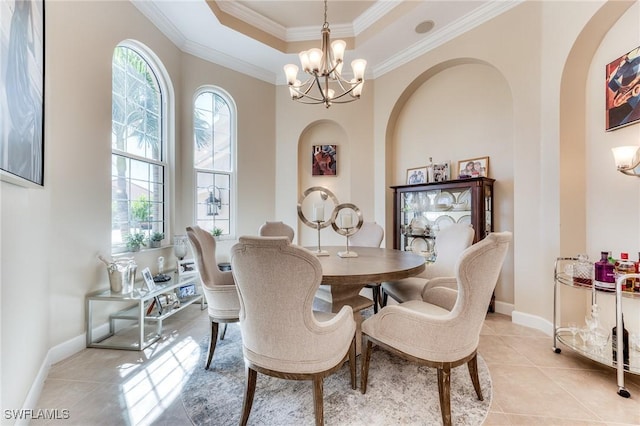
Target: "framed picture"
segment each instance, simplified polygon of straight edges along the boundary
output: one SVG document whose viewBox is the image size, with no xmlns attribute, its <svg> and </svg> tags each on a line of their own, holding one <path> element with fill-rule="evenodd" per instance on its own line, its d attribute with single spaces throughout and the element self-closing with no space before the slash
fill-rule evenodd
<svg viewBox="0 0 640 426">
<path fill-rule="evenodd" d="M 151 273 L 149 268 L 147 267 L 142 270 L 142 276 L 144 280 L 146 289 L 149 291 L 153 291 L 156 289 L 156 285 L 154 281 Z"/>
<path fill-rule="evenodd" d="M 184 276 L 193 275 L 198 274 L 197 265 L 194 259 L 184 259 L 178 261 L 177 268 L 178 276 Z"/>
<path fill-rule="evenodd" d="M 337 176 L 337 145 L 314 145 L 312 148 L 312 176 Z"/>
<path fill-rule="evenodd" d="M 414 168 L 407 170 L 407 175 L 406 184 L 412 184 L 427 183 L 427 166 L 422 167 Z"/>
<path fill-rule="evenodd" d="M 178 297 L 179 299 L 183 299 L 194 296 L 196 295 L 196 291 L 195 286 L 194 284 L 186 284 L 188 285 L 180 286 L 177 291 Z"/>
<path fill-rule="evenodd" d="M 488 177 L 489 171 L 489 157 L 482 157 L 478 158 L 474 158 L 465 160 L 458 161 L 458 174 L 459 178 L 486 177 Z"/>
<path fill-rule="evenodd" d="M 0 32 L 0 62 L 3 66 L 3 77 L 0 81 L 0 120 L 2 130 L 0 134 L 0 176 L 2 180 L 22 186 L 43 185 L 44 163 L 43 159 L 44 153 L 44 0 L 39 0 L 0 1 L 0 16 L 3 16 Z"/>
<path fill-rule="evenodd" d="M 606 80 L 605 84 L 606 98 L 606 130 L 609 131 L 640 121 L 640 46 L 629 52 L 606 65 Z"/>
<path fill-rule="evenodd" d="M 437 163 L 433 165 L 434 182 L 442 182 L 450 180 L 450 167 L 448 161 L 443 163 Z"/>
</svg>

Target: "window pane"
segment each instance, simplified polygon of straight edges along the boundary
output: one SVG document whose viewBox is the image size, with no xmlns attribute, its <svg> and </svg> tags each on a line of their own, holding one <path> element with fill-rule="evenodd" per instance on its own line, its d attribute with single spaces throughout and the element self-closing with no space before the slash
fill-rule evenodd
<svg viewBox="0 0 640 426">
<path fill-rule="evenodd" d="M 230 175 L 199 172 L 196 175 L 197 182 L 196 195 L 196 215 L 198 225 L 207 230 L 212 231 L 216 228 L 222 229 L 222 234 L 226 235 L 230 233 L 230 219 L 231 215 L 230 202 Z"/>
<path fill-rule="evenodd" d="M 232 163 L 231 158 L 231 113 L 228 103 L 220 96 L 211 92 L 205 92 L 196 97 L 194 113 L 194 166 L 199 169 L 230 172 Z"/>
</svg>

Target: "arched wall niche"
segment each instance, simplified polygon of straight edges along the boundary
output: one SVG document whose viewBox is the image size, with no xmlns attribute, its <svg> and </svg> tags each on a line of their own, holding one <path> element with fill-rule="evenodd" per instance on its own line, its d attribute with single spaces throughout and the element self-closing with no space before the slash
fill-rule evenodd
<svg viewBox="0 0 640 426">
<path fill-rule="evenodd" d="M 323 119 L 312 122 L 303 129 L 298 140 L 298 194 L 302 194 L 308 188 L 318 186 L 325 187 L 335 194 L 340 203 L 350 202 L 351 190 L 351 162 L 350 145 L 347 133 L 340 124 L 332 120 Z M 336 145 L 336 151 L 337 167 L 335 176 L 312 176 L 312 151 L 314 145 Z M 298 244 L 305 246 L 317 246 L 317 231 L 298 221 L 297 226 Z M 345 243 L 344 238 L 334 232 L 330 226 L 321 230 L 321 245 L 340 245 Z M 325 220 L 329 218 L 331 211 L 327 206 L 325 210 Z"/>
<path fill-rule="evenodd" d="M 391 112 L 385 134 L 386 187 L 405 183 L 407 169 L 427 165 L 431 156 L 434 163 L 449 162 L 453 179 L 457 178 L 457 163 L 461 160 L 489 156 L 489 176 L 495 179 L 494 230 L 514 230 L 513 186 L 514 174 L 514 109 L 512 92 L 504 75 L 495 67 L 485 61 L 468 57 L 448 60 L 429 68 L 412 81 L 398 98 Z M 513 304 L 514 294 L 513 278 L 514 272 L 512 245 L 496 290 L 496 299 L 504 303 Z M 386 208 L 387 247 L 393 246 L 393 210 L 392 191 L 387 191 Z"/>
</svg>

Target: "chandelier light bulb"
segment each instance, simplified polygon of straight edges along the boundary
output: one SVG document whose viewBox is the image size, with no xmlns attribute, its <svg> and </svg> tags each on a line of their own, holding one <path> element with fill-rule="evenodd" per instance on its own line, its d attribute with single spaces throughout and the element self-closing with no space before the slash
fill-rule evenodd
<svg viewBox="0 0 640 426">
<path fill-rule="evenodd" d="M 322 65 L 323 51 L 317 48 L 313 48 L 308 51 L 309 63 L 310 68 L 312 72 L 319 72 L 323 71 L 321 68 Z"/>
<path fill-rule="evenodd" d="M 336 62 L 340 63 L 342 62 L 344 58 L 344 54 L 346 47 L 346 42 L 342 40 L 336 40 L 331 43 L 331 48 L 333 53 L 333 57 Z"/>
<path fill-rule="evenodd" d="M 298 68 L 299 67 L 293 64 L 288 64 L 284 66 L 285 76 L 286 74 L 287 83 L 290 85 L 294 84 L 297 79 Z"/>
<path fill-rule="evenodd" d="M 310 71 L 309 58 L 308 51 L 303 51 L 299 53 L 299 57 L 302 67 L 303 71 L 309 73 Z"/>
<path fill-rule="evenodd" d="M 359 85 L 357 80 L 353 79 L 351 83 L 355 85 L 352 92 L 352 93 L 354 96 L 360 98 L 364 84 L 364 81 L 360 81 L 359 83 Z"/>
<path fill-rule="evenodd" d="M 638 146 L 619 146 L 621 147 L 612 148 L 615 163 L 618 169 L 625 169 L 632 168 L 635 156 L 639 148 Z"/>
<path fill-rule="evenodd" d="M 362 80 L 364 79 L 364 75 L 367 62 L 363 59 L 357 59 L 353 61 L 352 60 L 351 65 L 353 70 L 354 78 L 358 80 Z"/>
</svg>

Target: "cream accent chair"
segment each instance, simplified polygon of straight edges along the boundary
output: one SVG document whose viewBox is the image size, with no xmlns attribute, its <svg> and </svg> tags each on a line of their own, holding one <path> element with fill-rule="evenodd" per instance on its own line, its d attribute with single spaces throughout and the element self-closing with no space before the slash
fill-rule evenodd
<svg viewBox="0 0 640 426">
<path fill-rule="evenodd" d="M 384 237 L 384 229 L 375 222 L 363 222 L 362 227 L 354 234 L 348 237 L 350 246 L 373 247 L 380 247 L 381 244 Z M 374 313 L 378 313 L 378 306 L 381 305 L 380 288 L 380 283 L 371 283 L 366 285 L 366 287 L 371 288 L 372 292 Z"/>
<path fill-rule="evenodd" d="M 417 276 L 395 281 L 382 283 L 383 306 L 387 305 L 388 295 L 400 303 L 412 300 L 422 300 L 422 294 L 426 287 L 449 286 L 455 290 L 456 284 L 454 277 L 454 267 L 461 253 L 472 244 L 474 236 L 474 229 L 468 224 L 455 223 L 438 232 L 436 242 L 437 254 L 436 261 L 426 267 L 424 272 Z M 443 281 L 442 277 L 450 277 Z"/>
<path fill-rule="evenodd" d="M 198 226 L 186 227 L 188 237 L 192 245 L 200 276 L 202 288 L 208 307 L 208 314 L 211 321 L 211 331 L 209 351 L 205 368 L 208 369 L 212 361 L 218 338 L 219 323 L 223 323 L 224 327 L 220 339 L 224 339 L 227 323 L 239 321 L 240 304 L 237 291 L 231 271 L 222 271 L 218 268 L 215 254 L 216 246 L 215 238 L 209 233 Z"/>
<path fill-rule="evenodd" d="M 266 221 L 259 229 L 259 236 L 286 236 L 292 243 L 295 235 L 294 229 L 288 225 L 280 221 Z"/>
<path fill-rule="evenodd" d="M 491 233 L 486 238 L 465 250 L 454 268 L 458 285 L 457 300 L 451 311 L 421 300 L 414 300 L 384 307 L 379 313 L 364 321 L 362 325 L 364 355 L 362 360 L 361 393 L 366 393 L 369 366 L 373 343 L 393 353 L 418 364 L 437 368 L 437 375 L 441 412 L 444 425 L 451 425 L 450 392 L 450 376 L 451 368 L 467 363 L 474 388 L 479 399 L 483 400 L 477 370 L 477 349 L 481 328 L 486 315 L 487 307 L 492 295 L 512 237 L 511 232 Z M 453 289 L 440 287 L 442 291 L 457 292 Z"/>
<path fill-rule="evenodd" d="M 355 390 L 355 337 L 356 325 L 351 307 L 345 306 L 336 314 L 312 312 L 314 296 L 322 278 L 321 264 L 315 255 L 302 247 L 291 245 L 286 237 L 249 237 L 245 236 L 232 248 L 231 257 L 232 270 L 236 281 L 241 305 L 240 321 L 246 370 L 246 390 L 241 421 L 241 425 L 246 425 L 250 414 L 255 391 L 258 372 L 275 377 L 296 380 L 312 380 L 316 423 L 323 425 L 323 382 L 325 377 L 339 369 L 348 356 L 351 370 L 351 385 Z"/>
</svg>

